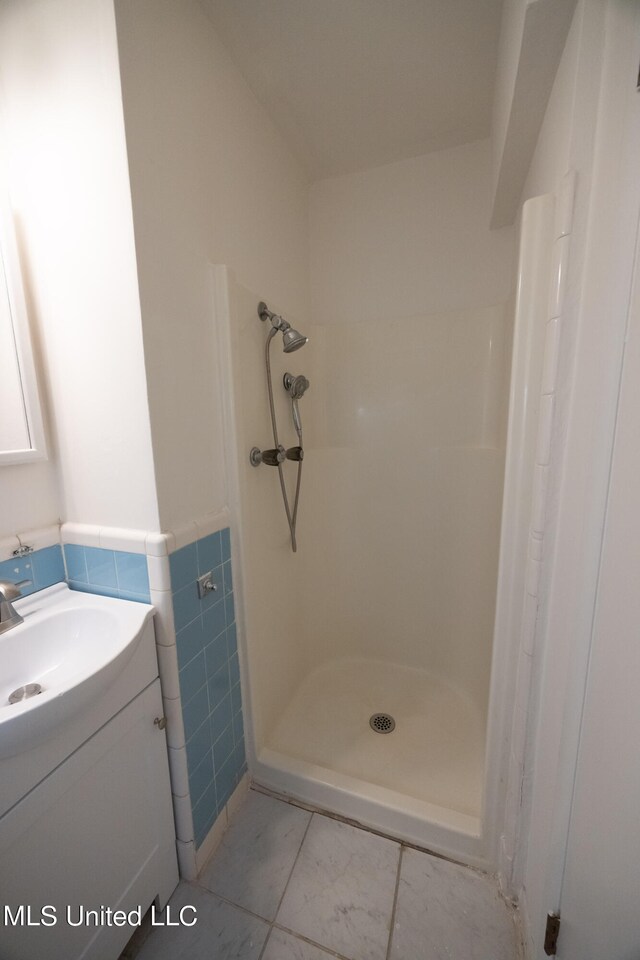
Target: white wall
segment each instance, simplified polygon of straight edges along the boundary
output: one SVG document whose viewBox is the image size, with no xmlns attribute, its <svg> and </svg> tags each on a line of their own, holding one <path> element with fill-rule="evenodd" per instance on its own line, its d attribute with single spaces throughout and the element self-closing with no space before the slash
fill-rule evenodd
<svg viewBox="0 0 640 960">
<path fill-rule="evenodd" d="M 521 198 L 523 203 L 531 197 L 554 192 L 559 182 L 569 165 L 571 138 L 573 126 L 572 110 L 576 91 L 580 34 L 582 11 L 580 10 L 572 20 L 566 44 L 558 69 Z"/>
<path fill-rule="evenodd" d="M 490 154 L 488 141 L 477 143 L 313 184 L 310 192 L 312 323 L 309 346 L 291 362 L 311 378 L 311 388 L 301 404 L 307 425 L 304 493 L 300 521 L 300 591 L 306 598 L 306 634 L 311 662 L 359 654 L 430 670 L 469 695 L 484 714 L 489 676 L 503 462 L 507 358 L 511 324 L 506 307 L 510 295 L 514 237 L 511 229 L 489 232 Z"/>
<path fill-rule="evenodd" d="M 512 284 L 513 229 L 489 231 L 490 203 L 490 142 L 481 141 L 350 175 L 313 183 L 310 202 L 311 246 L 311 300 L 313 321 L 329 323 L 417 316 L 470 309 L 506 301 Z"/>
<path fill-rule="evenodd" d="M 232 268 L 240 282 L 271 304 L 276 303 L 291 318 L 305 317 L 308 297 L 307 228 L 307 185 L 304 175 L 223 49 L 201 5 L 194 0 L 177 3 L 167 0 L 117 1 L 116 11 L 149 392 L 161 523 L 166 530 L 227 503 L 224 476 L 221 407 L 216 371 L 216 348 L 213 332 L 209 263 L 222 263 Z M 260 335 L 266 332 L 255 316 Z"/>
<path fill-rule="evenodd" d="M 531 160 L 572 19 L 576 0 L 504 0 L 498 60 L 495 80 L 492 134 L 493 172 L 492 225 L 497 226 L 513 223 L 518 213 L 520 196 Z"/>
<path fill-rule="evenodd" d="M 502 14 L 492 118 L 492 193 L 496 190 L 502 157 L 504 151 L 511 108 L 515 89 L 519 58 L 522 46 L 527 4 L 526 0 L 504 0 Z"/>
<path fill-rule="evenodd" d="M 95 524 L 157 529 L 159 524 L 152 457 L 120 88 L 112 0 L 10 0 L 2 5 L 0 28 L 0 62 L 10 195 L 16 218 L 32 315 L 39 332 L 47 381 L 52 431 L 52 463 L 2 469 L 0 531 L 7 533 L 63 519 Z M 54 469 L 61 491 L 58 499 Z"/>
</svg>

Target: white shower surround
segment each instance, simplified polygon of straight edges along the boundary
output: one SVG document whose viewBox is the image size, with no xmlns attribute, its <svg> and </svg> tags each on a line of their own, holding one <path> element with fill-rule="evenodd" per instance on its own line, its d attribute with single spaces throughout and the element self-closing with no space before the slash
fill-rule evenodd
<svg viewBox="0 0 640 960">
<path fill-rule="evenodd" d="M 352 185 L 329 181 L 311 237 L 316 258 L 329 250 L 329 260 L 315 264 L 312 276 L 333 287 L 328 311 L 314 289 L 314 323 L 299 314 L 288 318 L 311 338 L 309 347 L 290 358 L 273 349 L 274 384 L 285 370 L 308 375 L 312 386 L 302 402 L 306 450 L 297 557 L 289 551 L 275 471 L 249 468 L 246 454 L 252 445 L 269 446 L 270 431 L 264 389 L 264 331 L 255 311 L 262 292 L 237 285 L 224 268 L 214 268 L 214 296 L 225 413 L 230 508 L 238 523 L 242 559 L 235 583 L 244 598 L 246 664 L 251 716 L 250 770 L 262 783 L 478 866 L 493 867 L 498 860 L 494 835 L 489 844 L 481 803 L 447 801 L 446 791 L 417 797 L 402 783 L 394 791 L 383 778 L 355 776 L 347 763 L 331 771 L 317 754 L 278 750 L 274 730 L 313 671 L 340 670 L 341 658 L 362 658 L 428 674 L 474 706 L 477 718 L 477 768 L 482 769 L 491 662 L 513 308 L 509 299 L 511 232 L 487 233 L 483 181 L 489 177 L 486 144 L 473 144 L 459 150 L 353 176 Z M 380 302 L 381 281 L 366 289 L 366 275 L 385 267 L 384 250 L 403 227 L 428 258 L 436 251 L 444 268 L 418 273 L 419 255 L 394 251 L 395 262 L 386 265 L 400 295 L 393 313 L 389 294 Z M 368 241 L 369 264 L 352 232 L 342 236 L 340 224 L 354 217 L 364 238 L 372 233 L 372 200 L 378 195 L 383 203 L 396 233 Z M 428 207 L 409 200 L 439 185 L 452 197 L 451 222 L 422 220 Z M 283 443 L 289 446 L 290 404 L 275 386 Z M 354 278 L 345 273 L 340 244 L 353 254 Z M 326 202 L 340 212 L 333 244 Z M 354 318 L 350 310 L 356 286 L 364 297 Z M 446 263 L 451 306 L 439 282 Z M 343 291 L 336 291 L 330 274 L 336 268 Z M 404 724 L 393 735 L 400 751 Z M 344 211 L 350 196 L 357 209 Z"/>
<path fill-rule="evenodd" d="M 369 824 L 373 827 L 480 866 L 491 866 L 494 858 L 486 853 L 479 809 L 472 815 L 325 767 L 272 749 L 269 737 L 284 706 L 308 672 L 327 662 L 336 664 L 341 645 L 348 641 L 349 630 L 338 631 L 340 599 L 334 590 L 313 589 L 308 578 L 300 607 L 300 560 L 308 565 L 306 577 L 321 577 L 322 569 L 333 565 L 320 553 L 310 558 L 316 532 L 309 527 L 327 520 L 327 514 L 315 499 L 341 452 L 349 463 L 348 450 L 315 450 L 312 442 L 305 477 L 308 510 L 300 529 L 305 552 L 297 557 L 289 554 L 274 477 L 244 465 L 247 441 L 265 444 L 269 437 L 262 386 L 263 331 L 255 316 L 256 295 L 237 287 L 229 306 L 227 270 L 215 269 L 216 320 L 221 336 L 220 355 L 229 359 L 229 369 L 220 371 L 225 400 L 230 462 L 236 461 L 229 484 L 232 512 L 239 523 L 242 559 L 235 583 L 245 615 L 244 643 L 251 728 L 256 736 L 249 739 L 250 765 L 253 776 L 271 787 Z M 479 726 L 484 729 L 486 715 L 499 519 L 499 495 L 495 515 L 484 516 L 485 527 L 476 538 L 474 556 L 482 559 L 487 534 L 495 536 L 492 563 L 485 562 L 494 585 L 484 592 L 484 653 L 469 672 L 466 684 L 446 662 L 447 643 L 441 645 L 440 679 L 461 688 L 463 697 L 475 702 Z M 469 484 L 469 465 L 475 459 L 480 468 L 472 477 L 481 489 L 483 470 L 485 490 L 501 483 L 503 455 L 499 447 L 489 444 L 467 453 L 467 468 L 449 474 L 460 494 L 460 485 Z M 322 418 L 327 412 L 322 393 L 320 372 L 310 366 L 311 350 L 304 368 L 316 390 L 315 404 L 302 407 L 309 437 L 322 436 Z M 486 396 L 475 423 L 495 445 L 501 410 L 496 397 Z M 233 397 L 231 324 L 256 368 L 243 370 L 240 388 Z M 496 329 L 504 333 L 505 308 L 476 311 L 475 325 L 492 331 L 495 352 Z M 402 662 L 416 673 L 431 666 L 427 659 L 420 663 L 419 630 L 404 643 Z M 366 653 L 366 634 L 364 630 L 347 651 L 351 656 Z M 463 332 L 469 332 L 469 315 L 445 318 L 453 329 L 457 320 Z M 338 618 L 326 632 L 327 642 L 322 641 L 323 624 L 331 607 Z M 323 354 L 320 329 L 306 329 Z M 426 336 L 446 320 L 436 317 L 430 327 L 421 320 Z M 280 411 L 282 423 L 289 423 L 290 411 L 283 401 Z M 463 410 L 458 412 L 458 429 L 469 428 Z M 494 437 L 489 438 L 487 411 L 492 408 Z M 378 563 L 369 546 L 364 546 L 362 557 Z M 449 454 L 464 464 L 465 451 L 455 450 Z M 290 366 L 291 359 L 274 355 L 275 363 Z M 495 354 L 487 354 L 487 363 L 502 364 Z M 480 736 L 477 761 L 482 768 L 482 740 Z M 301 639 L 298 623 L 303 622 L 308 633 Z M 378 637 L 378 660 L 385 651 Z M 444 449 L 440 460 L 452 467 Z M 386 344 L 381 330 L 377 349 Z M 448 490 L 455 507 L 456 491 Z M 387 574 L 380 569 L 381 586 Z M 247 544 L 247 530 L 255 534 Z M 473 617 L 473 601 L 467 611 Z M 362 614 L 361 597 L 356 605 Z M 470 350 L 477 346 L 470 337 Z M 449 607 L 456 596 L 449 594 Z M 471 385 L 468 400 L 475 395 Z M 363 578 L 353 588 L 362 588 Z"/>
</svg>

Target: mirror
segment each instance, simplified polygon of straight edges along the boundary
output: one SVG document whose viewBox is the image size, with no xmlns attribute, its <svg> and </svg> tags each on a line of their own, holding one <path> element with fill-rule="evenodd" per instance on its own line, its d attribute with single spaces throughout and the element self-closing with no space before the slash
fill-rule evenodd
<svg viewBox="0 0 640 960">
<path fill-rule="evenodd" d="M 41 410 L 38 392 L 29 326 L 13 222 L 7 199 L 3 196 L 0 203 L 0 465 L 25 462 L 46 458 L 46 451 Z"/>
</svg>

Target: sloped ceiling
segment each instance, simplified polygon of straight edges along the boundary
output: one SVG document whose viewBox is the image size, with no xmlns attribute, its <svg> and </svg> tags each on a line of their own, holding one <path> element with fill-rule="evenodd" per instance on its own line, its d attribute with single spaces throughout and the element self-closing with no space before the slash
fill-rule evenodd
<svg viewBox="0 0 640 960">
<path fill-rule="evenodd" d="M 219 35 L 245 79 L 313 180 L 379 165 L 489 137 L 502 0 L 201 0 Z"/>
</svg>

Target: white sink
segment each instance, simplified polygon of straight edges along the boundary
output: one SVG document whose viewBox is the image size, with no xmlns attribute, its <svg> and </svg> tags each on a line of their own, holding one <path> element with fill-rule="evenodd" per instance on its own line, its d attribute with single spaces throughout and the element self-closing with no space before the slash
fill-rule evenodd
<svg viewBox="0 0 640 960">
<path fill-rule="evenodd" d="M 142 635 L 144 626 L 155 610 L 149 605 L 72 591 L 63 583 L 14 602 L 14 608 L 25 618 L 23 623 L 0 635 L 0 758 L 11 757 L 30 749 L 56 735 L 57 730 L 109 687 L 131 658 Z M 15 690 L 29 684 L 39 684 L 43 692 L 11 704 L 9 698 Z"/>
</svg>

